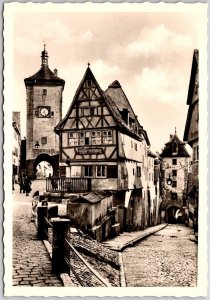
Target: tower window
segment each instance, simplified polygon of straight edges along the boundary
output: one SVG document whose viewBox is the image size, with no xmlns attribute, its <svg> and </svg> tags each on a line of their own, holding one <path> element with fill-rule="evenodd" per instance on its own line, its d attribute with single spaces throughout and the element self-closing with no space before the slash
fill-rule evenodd
<svg viewBox="0 0 210 300">
<path fill-rule="evenodd" d="M 36 109 L 35 114 L 35 116 L 38 117 L 38 111 Z"/>
<path fill-rule="evenodd" d="M 177 186 L 177 181 L 172 181 L 172 187 L 176 188 Z"/>
<path fill-rule="evenodd" d="M 176 142 L 175 141 L 172 145 L 172 155 L 177 155 L 178 153 L 178 146 Z"/>
<path fill-rule="evenodd" d="M 47 137 L 41 137 L 41 144 L 43 145 L 47 144 Z"/>
<path fill-rule="evenodd" d="M 54 116 L 54 111 L 51 111 L 51 116 Z"/>
<path fill-rule="evenodd" d="M 177 170 L 172 170 L 172 176 L 175 176 L 173 177 L 177 176 Z"/>
<path fill-rule="evenodd" d="M 171 193 L 171 196 L 172 200 L 177 200 L 177 193 Z"/>
<path fill-rule="evenodd" d="M 172 163 L 173 165 L 177 165 L 177 159 L 172 159 Z"/>
</svg>

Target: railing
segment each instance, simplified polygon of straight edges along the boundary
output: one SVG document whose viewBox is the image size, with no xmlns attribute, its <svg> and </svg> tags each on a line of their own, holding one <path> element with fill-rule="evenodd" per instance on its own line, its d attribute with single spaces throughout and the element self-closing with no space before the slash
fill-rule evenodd
<svg viewBox="0 0 210 300">
<path fill-rule="evenodd" d="M 57 217 L 48 219 L 49 215 L 48 212 L 49 210 L 47 205 L 43 205 L 38 208 L 38 238 L 42 240 L 47 240 L 50 242 L 52 249 L 52 269 L 56 274 L 67 273 L 70 275 L 71 271 L 80 285 L 87 287 L 111 287 L 110 283 L 99 274 L 78 252 L 70 242 L 70 221 L 71 220 Z"/>
<path fill-rule="evenodd" d="M 49 192 L 90 192 L 91 190 L 91 178 L 78 178 L 58 177 L 53 177 L 51 178 L 46 178 L 46 191 Z"/>
<path fill-rule="evenodd" d="M 66 239 L 65 238 L 65 243 L 66 245 L 65 250 L 67 250 L 65 255 L 64 258 L 70 269 L 82 287 L 99 287 L 103 286 L 105 287 L 109 287 L 111 286 L 109 282 L 102 277 L 96 270 L 92 268 L 88 262 L 82 257 L 70 242 Z"/>
</svg>

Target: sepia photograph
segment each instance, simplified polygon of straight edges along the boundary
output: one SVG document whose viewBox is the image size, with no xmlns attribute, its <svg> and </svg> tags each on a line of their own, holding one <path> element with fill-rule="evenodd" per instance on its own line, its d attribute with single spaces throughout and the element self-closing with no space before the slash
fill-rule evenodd
<svg viewBox="0 0 210 300">
<path fill-rule="evenodd" d="M 4 10 L 4 143 L 4 276 L 4 296 L 181 296 L 204 297 L 207 293 L 207 67 L 207 3 L 184 4 L 120 3 L 83 3 L 47 4 L 29 3 L 4 3 Z"/>
</svg>

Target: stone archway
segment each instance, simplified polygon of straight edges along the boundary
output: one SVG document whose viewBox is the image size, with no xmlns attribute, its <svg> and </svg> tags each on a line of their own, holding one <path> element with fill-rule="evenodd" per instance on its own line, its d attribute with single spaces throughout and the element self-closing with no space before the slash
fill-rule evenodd
<svg viewBox="0 0 210 300">
<path fill-rule="evenodd" d="M 171 224 L 175 224 L 177 223 L 177 219 L 175 217 L 177 210 L 181 208 L 179 207 L 181 206 L 173 204 L 169 206 L 166 209 L 166 222 Z"/>
<path fill-rule="evenodd" d="M 57 174 L 59 167 L 59 160 L 58 155 L 53 156 L 49 156 L 51 155 L 44 153 L 40 153 L 42 154 L 39 154 L 36 158 L 34 162 L 34 174 L 36 178 L 37 167 L 40 163 L 44 161 L 51 165 L 52 169 L 52 174 L 50 175 L 57 175 Z"/>
</svg>

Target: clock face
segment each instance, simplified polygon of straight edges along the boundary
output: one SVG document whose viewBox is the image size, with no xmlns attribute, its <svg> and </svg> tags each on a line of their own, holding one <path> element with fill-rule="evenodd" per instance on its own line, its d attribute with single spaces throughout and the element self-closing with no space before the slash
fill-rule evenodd
<svg viewBox="0 0 210 300">
<path fill-rule="evenodd" d="M 49 107 L 41 107 L 39 108 L 40 116 L 43 117 L 49 117 L 50 115 L 50 111 Z"/>
</svg>

